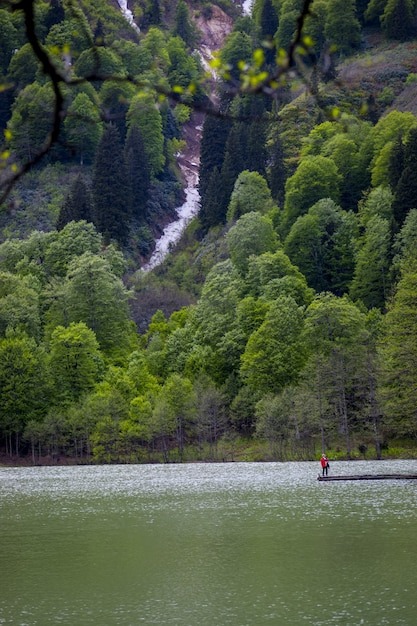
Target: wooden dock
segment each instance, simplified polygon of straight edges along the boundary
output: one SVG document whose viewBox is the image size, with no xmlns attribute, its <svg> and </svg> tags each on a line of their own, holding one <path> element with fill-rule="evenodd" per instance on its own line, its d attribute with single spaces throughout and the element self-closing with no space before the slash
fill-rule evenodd
<svg viewBox="0 0 417 626">
<path fill-rule="evenodd" d="M 404 480 L 417 479 L 417 474 L 363 474 L 361 475 L 342 475 L 326 476 L 318 475 L 317 480 L 325 482 L 337 481 L 358 480 Z"/>
</svg>

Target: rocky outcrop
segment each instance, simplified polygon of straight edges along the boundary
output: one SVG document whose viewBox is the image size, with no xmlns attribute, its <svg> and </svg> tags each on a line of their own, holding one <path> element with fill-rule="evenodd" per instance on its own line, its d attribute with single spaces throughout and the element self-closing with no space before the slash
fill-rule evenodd
<svg viewBox="0 0 417 626">
<path fill-rule="evenodd" d="M 199 48 L 208 49 L 212 54 L 212 52 L 221 48 L 225 38 L 231 31 L 233 26 L 233 19 L 225 13 L 218 7 L 216 5 L 212 5 L 211 14 L 210 18 L 206 19 L 201 12 L 195 19 L 195 22 L 201 34 L 201 40 Z"/>
</svg>

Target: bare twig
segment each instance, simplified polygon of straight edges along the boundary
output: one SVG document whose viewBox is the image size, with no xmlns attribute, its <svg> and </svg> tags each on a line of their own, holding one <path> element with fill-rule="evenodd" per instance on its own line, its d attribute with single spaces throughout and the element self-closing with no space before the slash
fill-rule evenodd
<svg viewBox="0 0 417 626">
<path fill-rule="evenodd" d="M 51 82 L 54 95 L 54 104 L 51 130 L 42 146 L 34 156 L 18 167 L 14 172 L 11 168 L 2 185 L 2 192 L 0 196 L 0 204 L 4 201 L 17 181 L 47 155 L 53 145 L 58 142 L 62 124 L 65 115 L 63 85 L 74 86 L 92 81 L 99 81 L 128 82 L 140 89 L 150 88 L 149 84 L 137 80 L 130 76 L 120 76 L 104 75 L 100 73 L 100 62 L 96 47 L 89 34 L 85 33 L 90 42 L 96 61 L 95 71 L 91 74 L 82 78 L 70 78 L 59 71 L 53 63 L 47 52 L 38 39 L 35 27 L 34 0 L 21 0 L 16 3 L 9 0 L 8 5 L 14 11 L 19 10 L 23 11 L 26 37 L 34 53 L 40 62 L 44 73 Z M 240 93 L 254 94 L 263 93 L 276 98 L 277 90 L 276 84 L 291 70 L 296 71 L 312 93 L 314 92 L 297 60 L 297 51 L 302 42 L 303 30 L 305 19 L 311 14 L 310 9 L 313 0 L 304 0 L 303 7 L 297 19 L 297 26 L 294 38 L 289 48 L 285 64 L 279 65 L 261 81 L 252 88 L 243 88 L 240 81 L 224 83 L 224 87 L 230 95 L 236 95 Z M 152 90 L 165 97 L 171 102 L 184 102 L 188 105 L 189 93 L 179 93 L 173 89 L 166 89 L 159 85 L 152 85 Z M 208 99 L 207 102 L 190 104 L 194 110 L 221 117 L 231 117 L 231 115 L 215 108 Z M 77 17 L 79 9 L 73 2 L 69 2 L 69 7 L 74 17 Z M 242 122 L 247 120 L 247 116 L 238 119 Z"/>
</svg>

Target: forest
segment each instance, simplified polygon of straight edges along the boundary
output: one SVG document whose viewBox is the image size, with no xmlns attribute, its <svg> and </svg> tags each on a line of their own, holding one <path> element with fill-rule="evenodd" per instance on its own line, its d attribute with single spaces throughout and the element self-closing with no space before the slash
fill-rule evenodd
<svg viewBox="0 0 417 626">
<path fill-rule="evenodd" d="M 232 0 L 133 0 L 131 23 L 113 0 L 1 0 L 0 5 L 0 404 L 0 456 L 3 463 L 128 463 L 214 461 L 304 460 L 317 458 L 323 450 L 339 459 L 417 457 L 417 7 L 412 0 L 255 0 L 249 13 Z M 184 181 L 177 163 L 197 114 L 203 120 L 198 147 L 200 210 L 163 263 L 148 273 L 141 269 L 152 254 L 156 240 L 184 198 Z M 230 26 L 207 68 L 201 57 L 201 26 L 220 18 Z"/>
</svg>

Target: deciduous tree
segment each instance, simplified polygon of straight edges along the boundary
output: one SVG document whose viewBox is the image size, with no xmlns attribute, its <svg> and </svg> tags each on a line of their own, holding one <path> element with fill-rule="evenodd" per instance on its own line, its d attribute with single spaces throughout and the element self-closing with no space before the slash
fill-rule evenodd
<svg viewBox="0 0 417 626">
<path fill-rule="evenodd" d="M 129 294 L 119 277 L 113 273 L 107 260 L 87 252 L 75 260 L 71 264 L 61 291 L 57 295 L 48 312 L 49 328 L 53 329 L 56 325 L 66 325 L 71 322 L 84 322 L 95 334 L 99 343 L 101 350 L 116 360 L 125 354 L 135 346 L 133 326 L 130 319 L 127 301 Z"/>
<path fill-rule="evenodd" d="M 347 454 L 349 459 L 352 451 L 352 431 L 358 418 L 357 407 L 364 402 L 365 395 L 363 388 L 364 383 L 361 374 L 366 356 L 365 343 L 367 338 L 366 317 L 346 296 L 340 298 L 330 294 L 320 294 L 307 309 L 303 336 L 310 354 L 314 369 L 318 372 L 321 379 L 327 383 L 323 390 L 325 399 L 331 408 L 335 430 L 344 436 Z"/>
<path fill-rule="evenodd" d="M 51 335 L 49 361 L 50 375 L 54 385 L 54 395 L 55 401 L 62 405 L 68 403 L 79 400 L 83 395 L 92 390 L 98 381 L 103 368 L 103 362 L 98 343 L 94 333 L 84 322 L 72 323 L 66 328 L 62 326 L 56 327 Z"/>
<path fill-rule="evenodd" d="M 249 260 L 250 256 L 254 255 L 256 256 L 268 252 L 274 252 L 278 244 L 278 240 L 270 219 L 255 212 L 250 212 L 243 215 L 229 231 L 227 234 L 227 242 L 232 262 L 238 270 L 243 276 L 247 273 Z"/>
<path fill-rule="evenodd" d="M 243 214 L 251 212 L 258 212 L 261 214 L 266 214 L 274 208 L 274 203 L 266 181 L 258 172 L 245 170 L 239 174 L 234 186 L 227 213 L 227 217 L 228 221 L 233 221 L 239 219 Z"/>
<path fill-rule="evenodd" d="M 162 121 L 161 114 L 156 105 L 154 97 L 150 94 L 140 92 L 131 101 L 127 116 L 129 130 L 136 126 L 139 129 L 144 143 L 144 147 L 152 175 L 156 175 L 161 172 L 165 164 L 164 147 L 164 139 L 162 129 Z"/>
<path fill-rule="evenodd" d="M 278 393 L 286 386 L 295 382 L 306 360 L 306 351 L 301 336 L 304 320 L 304 315 L 302 310 L 291 297 L 281 297 L 272 303 L 263 323 L 250 337 L 241 360 L 241 375 L 245 383 L 253 392 L 256 398 L 268 393 Z"/>
<path fill-rule="evenodd" d="M 22 277 L 8 272 L 0 272 L 0 337 L 4 337 L 8 328 L 26 332 L 29 336 L 39 340 L 40 336 L 41 322 L 40 318 L 39 283 L 31 277 L 27 276 Z"/>
<path fill-rule="evenodd" d="M 79 93 L 69 107 L 67 115 L 64 122 L 64 127 L 66 132 L 68 144 L 75 153 L 79 155 L 80 164 L 86 163 L 90 163 L 93 159 L 103 130 L 103 126 L 100 120 L 100 115 L 96 106 L 85 93 Z"/>
<path fill-rule="evenodd" d="M 10 332 L 6 337 L 0 340 L 0 431 L 6 443 L 6 449 L 10 455 L 19 453 L 21 436 L 27 423 L 31 420 L 39 420 L 47 409 L 49 397 L 45 355 L 43 350 L 37 346 L 34 340 L 29 338 L 24 334 L 18 334 Z"/>
<path fill-rule="evenodd" d="M 299 216 L 307 212 L 310 207 L 323 198 L 329 198 L 337 203 L 340 196 L 340 186 L 342 178 L 333 160 L 319 155 L 303 158 L 295 173 L 287 180 L 285 187 L 285 198 L 283 222 L 283 228 L 287 233 L 292 225 Z"/>
</svg>

